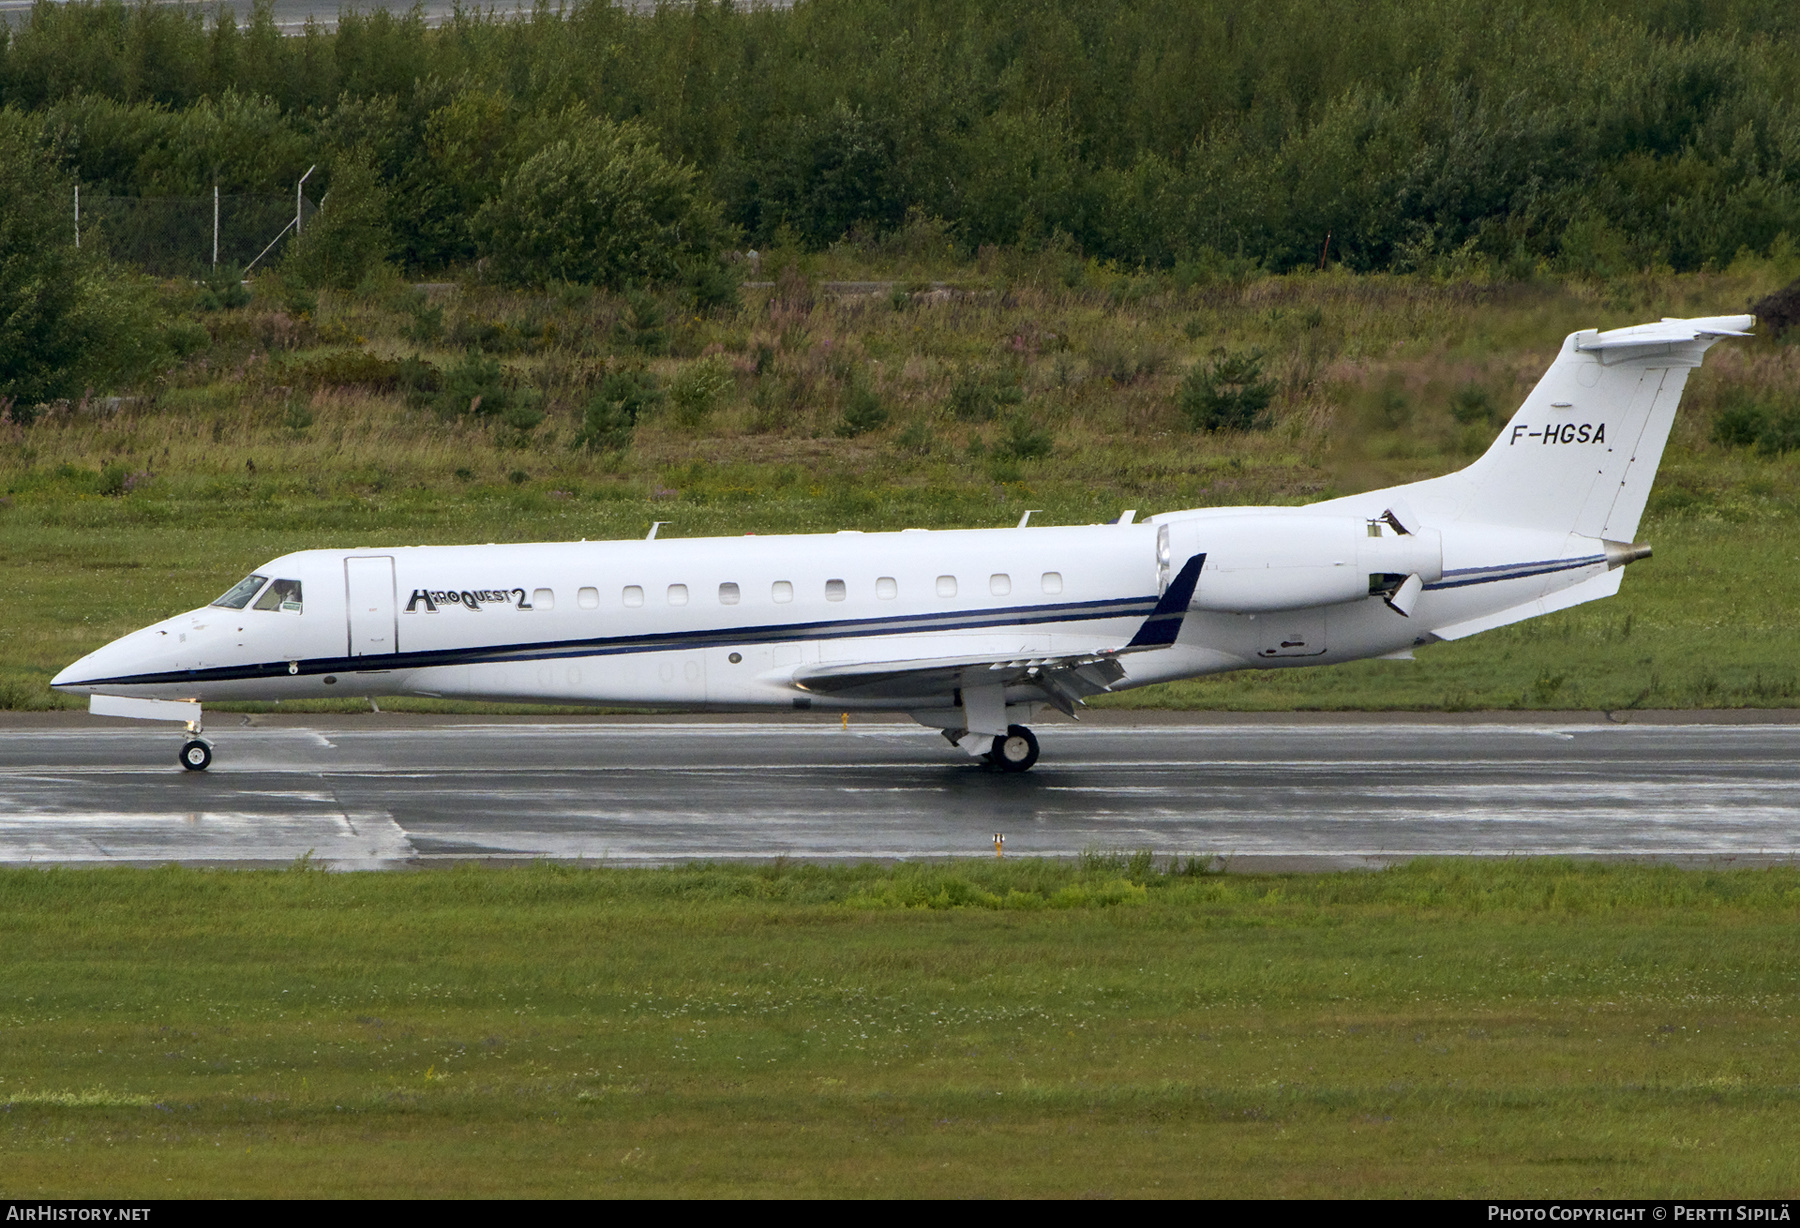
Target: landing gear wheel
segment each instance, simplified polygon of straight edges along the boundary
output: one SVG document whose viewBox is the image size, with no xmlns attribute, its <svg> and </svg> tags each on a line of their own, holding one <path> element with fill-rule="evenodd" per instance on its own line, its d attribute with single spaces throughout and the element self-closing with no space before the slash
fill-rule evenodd
<svg viewBox="0 0 1800 1228">
<path fill-rule="evenodd" d="M 204 771 L 209 767 L 212 760 L 212 749 L 207 742 L 197 739 L 192 739 L 183 744 L 179 754 L 179 761 L 182 767 L 190 771 Z"/>
<path fill-rule="evenodd" d="M 1023 772 L 1031 768 L 1039 759 L 1039 744 L 1032 732 L 1024 726 L 1012 724 L 1005 735 L 995 738 L 988 758 L 1004 772 Z"/>
</svg>

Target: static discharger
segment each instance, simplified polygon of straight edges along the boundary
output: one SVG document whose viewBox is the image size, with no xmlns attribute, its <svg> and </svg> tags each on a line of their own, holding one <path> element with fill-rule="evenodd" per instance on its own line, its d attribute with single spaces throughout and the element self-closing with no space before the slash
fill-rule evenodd
<svg viewBox="0 0 1800 1228">
<path fill-rule="evenodd" d="M 1003 856 L 1004 842 L 1005 838 L 1002 833 L 995 833 L 993 837 L 994 846 L 997 858 Z"/>
</svg>

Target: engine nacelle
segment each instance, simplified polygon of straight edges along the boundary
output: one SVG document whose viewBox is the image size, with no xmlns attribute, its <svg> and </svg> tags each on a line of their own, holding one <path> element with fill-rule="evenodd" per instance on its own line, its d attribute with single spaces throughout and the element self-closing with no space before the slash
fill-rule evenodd
<svg viewBox="0 0 1800 1228">
<path fill-rule="evenodd" d="M 1227 613 L 1261 613 L 1344 603 L 1394 593 L 1413 575 L 1426 585 L 1442 578 L 1442 544 L 1439 532 L 1406 523 L 1394 514 L 1376 520 L 1308 515 L 1301 511 L 1202 516 L 1173 520 L 1161 526 L 1169 536 L 1158 544 L 1175 566 L 1199 552 L 1207 555 L 1190 609 Z"/>
</svg>

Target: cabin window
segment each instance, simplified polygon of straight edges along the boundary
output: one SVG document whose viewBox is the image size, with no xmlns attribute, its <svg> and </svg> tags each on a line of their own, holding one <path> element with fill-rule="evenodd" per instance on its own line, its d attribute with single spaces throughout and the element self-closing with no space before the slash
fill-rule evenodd
<svg viewBox="0 0 1800 1228">
<path fill-rule="evenodd" d="M 624 606 L 633 608 L 642 607 L 645 603 L 645 596 L 644 589 L 637 585 L 627 585 L 622 590 L 622 602 Z"/>
<path fill-rule="evenodd" d="M 956 597 L 957 592 L 957 582 L 956 577 L 949 575 L 940 575 L 936 581 L 936 591 L 938 596 L 944 598 Z"/>
<path fill-rule="evenodd" d="M 724 582 L 719 585 L 718 594 L 719 602 L 723 605 L 735 605 L 740 603 L 741 593 L 739 585 L 733 582 Z"/>
<path fill-rule="evenodd" d="M 688 590 L 686 584 L 670 584 L 667 590 L 667 601 L 670 606 L 685 606 L 688 602 Z"/>
<path fill-rule="evenodd" d="M 995 573 L 990 576 L 990 591 L 993 596 L 1008 596 L 1011 591 L 1010 575 L 1003 573 Z"/>
<path fill-rule="evenodd" d="M 577 598 L 578 607 L 582 609 L 597 609 L 599 604 L 599 596 L 597 588 L 591 587 L 582 587 L 578 589 Z"/>
<path fill-rule="evenodd" d="M 847 591 L 845 582 L 841 579 L 830 579 L 825 582 L 825 596 L 828 601 L 839 602 L 846 600 Z"/>
<path fill-rule="evenodd" d="M 531 603 L 535 609 L 552 610 L 555 605 L 555 595 L 553 590 L 549 588 L 538 588 L 533 591 Z"/>
<path fill-rule="evenodd" d="M 239 582 L 211 604 L 214 606 L 241 610 L 246 607 L 268 578 L 258 575 L 252 575 Z"/>
<path fill-rule="evenodd" d="M 279 610 L 284 612 L 303 613 L 301 581 L 288 579 L 275 579 L 254 605 L 257 610 Z"/>
<path fill-rule="evenodd" d="M 793 600 L 794 590 L 791 582 L 783 580 L 774 582 L 772 586 L 772 600 L 777 603 L 788 603 Z"/>
<path fill-rule="evenodd" d="M 1043 573 L 1041 580 L 1042 590 L 1045 594 L 1054 595 L 1062 594 L 1063 588 L 1063 578 L 1060 572 L 1051 571 Z"/>
<path fill-rule="evenodd" d="M 876 596 L 880 599 L 891 600 L 897 598 L 897 581 L 892 577 L 879 577 L 875 583 Z"/>
</svg>

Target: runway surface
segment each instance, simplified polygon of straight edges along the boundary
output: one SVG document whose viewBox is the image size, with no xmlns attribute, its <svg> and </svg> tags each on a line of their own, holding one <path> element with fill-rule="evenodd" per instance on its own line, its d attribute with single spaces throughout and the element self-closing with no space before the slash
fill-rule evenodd
<svg viewBox="0 0 1800 1228">
<path fill-rule="evenodd" d="M 209 729 L 217 750 L 212 771 L 189 774 L 174 763 L 179 736 L 169 728 L 90 722 L 0 729 L 0 863 L 286 863 L 306 854 L 342 869 L 396 867 L 453 858 L 574 858 L 630 864 L 688 859 L 891 858 L 992 854 L 992 834 L 1003 832 L 1008 855 L 1072 855 L 1089 848 L 1221 855 L 1241 868 L 1377 865 L 1425 854 L 1630 856 L 1751 862 L 1800 858 L 1800 725 L 1632 725 L 1321 723 L 1250 724 L 1116 723 L 1041 726 L 1042 762 L 1022 777 L 981 768 L 917 725 L 716 722 L 408 723 L 406 718 L 320 719 L 310 725 Z"/>
</svg>

